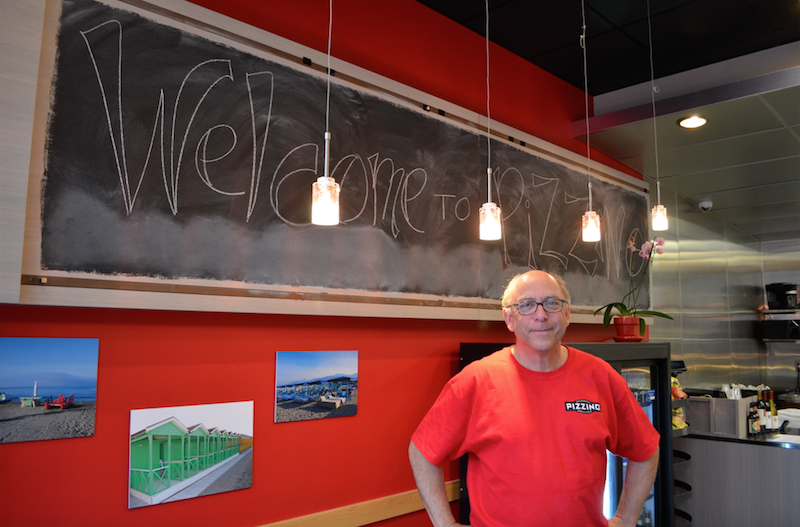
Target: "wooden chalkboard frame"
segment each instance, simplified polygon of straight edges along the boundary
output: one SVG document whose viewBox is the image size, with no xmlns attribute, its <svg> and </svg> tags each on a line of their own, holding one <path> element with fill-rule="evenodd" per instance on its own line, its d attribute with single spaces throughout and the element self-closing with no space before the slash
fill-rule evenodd
<svg viewBox="0 0 800 527">
<path fill-rule="evenodd" d="M 100 276 L 90 273 L 41 270 L 41 185 L 44 172 L 46 122 L 48 118 L 50 90 L 54 69 L 55 39 L 59 22 L 60 3 L 56 0 L 47 0 L 42 56 L 40 65 L 24 248 L 20 299 L 21 303 L 100 307 L 222 311 L 269 313 L 491 320 L 501 320 L 499 300 L 410 293 L 394 293 L 298 286 L 272 286 L 219 280 L 163 279 L 135 276 Z M 276 62 L 295 66 L 300 64 L 319 75 L 325 75 L 325 55 L 180 0 L 163 1 L 158 6 L 142 0 L 106 0 L 101 3 L 137 13 L 145 17 Z M 428 112 L 458 126 L 486 134 L 485 117 L 331 57 L 331 68 L 336 71 L 335 83 L 371 92 L 396 104 Z M 586 173 L 586 158 L 499 123 L 492 122 L 492 135 L 495 140 L 510 144 L 575 171 Z M 592 177 L 626 188 L 647 198 L 647 189 L 644 182 L 593 161 Z M 591 314 L 591 306 L 573 306 L 573 321 L 598 322 Z"/>
</svg>

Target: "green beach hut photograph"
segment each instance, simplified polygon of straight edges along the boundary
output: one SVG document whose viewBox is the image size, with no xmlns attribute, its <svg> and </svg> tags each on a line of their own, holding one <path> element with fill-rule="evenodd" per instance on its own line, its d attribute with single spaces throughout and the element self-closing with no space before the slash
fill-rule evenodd
<svg viewBox="0 0 800 527">
<path fill-rule="evenodd" d="M 129 509 L 192 498 L 252 487 L 253 415 L 253 401 L 132 410 L 130 423 L 129 490 Z"/>
</svg>

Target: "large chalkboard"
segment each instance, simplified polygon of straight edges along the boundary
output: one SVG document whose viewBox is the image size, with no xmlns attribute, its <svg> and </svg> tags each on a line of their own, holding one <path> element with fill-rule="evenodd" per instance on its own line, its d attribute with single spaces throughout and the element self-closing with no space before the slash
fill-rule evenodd
<svg viewBox="0 0 800 527">
<path fill-rule="evenodd" d="M 625 242 L 646 231 L 647 201 L 644 194 L 594 178 L 593 201 L 604 221 L 603 241 L 592 245 L 580 242 L 580 216 L 586 209 L 588 176 L 506 141 L 492 140 L 493 193 L 503 210 L 503 241 L 486 243 L 478 240 L 478 209 L 486 199 L 487 140 L 485 134 L 373 92 L 333 81 L 330 88 L 331 174 L 342 185 L 340 226 L 318 227 L 310 224 L 310 185 L 321 174 L 327 79 L 309 68 L 291 66 L 224 45 L 132 13 L 88 0 L 64 0 L 52 92 L 42 199 L 41 265 L 44 270 L 161 278 L 168 280 L 188 279 L 476 298 L 499 298 L 510 275 L 535 267 L 566 276 L 577 305 L 598 305 L 623 296 L 628 284 Z"/>
</svg>

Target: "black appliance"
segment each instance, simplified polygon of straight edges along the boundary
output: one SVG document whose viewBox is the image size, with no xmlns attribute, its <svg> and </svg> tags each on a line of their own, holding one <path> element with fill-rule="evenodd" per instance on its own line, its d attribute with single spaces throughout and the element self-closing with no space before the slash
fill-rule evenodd
<svg viewBox="0 0 800 527">
<path fill-rule="evenodd" d="M 671 361 L 669 343 L 564 343 L 608 361 L 627 381 L 661 436 L 659 469 L 652 492 L 645 504 L 638 525 L 647 525 L 653 527 L 672 527 L 674 521 L 672 443 Z M 626 461 L 609 453 L 604 510 L 606 517 L 613 516 L 620 498 Z M 512 344 L 508 343 L 461 343 L 459 370 L 468 364 Z M 460 461 L 460 523 L 469 524 L 469 492 L 466 480 L 468 464 L 466 454 Z"/>
<path fill-rule="evenodd" d="M 769 309 L 794 309 L 798 308 L 798 285 L 786 283 L 772 283 L 765 286 L 767 297 L 767 302 Z"/>
</svg>

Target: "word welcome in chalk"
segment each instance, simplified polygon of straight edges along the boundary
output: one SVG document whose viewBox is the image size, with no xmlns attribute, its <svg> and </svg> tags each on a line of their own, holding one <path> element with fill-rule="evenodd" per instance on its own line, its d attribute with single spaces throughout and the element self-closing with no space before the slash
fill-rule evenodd
<svg viewBox="0 0 800 527">
<path fill-rule="evenodd" d="M 167 199 L 173 215 L 177 215 L 179 182 L 190 131 L 204 103 L 213 91 L 226 89 L 218 85 L 226 80 L 235 82 L 230 59 L 211 59 L 195 64 L 183 78 L 174 101 L 169 132 L 164 131 L 167 123 L 165 93 L 162 87 L 159 96 L 147 152 L 138 176 L 132 176 L 126 147 L 122 91 L 123 27 L 118 20 L 109 20 L 81 33 L 88 49 L 100 89 L 118 177 L 121 185 L 126 214 L 132 214 L 147 169 L 151 162 L 159 163 Z M 229 155 L 238 143 L 237 130 L 228 124 L 216 124 L 206 129 L 194 150 L 193 161 L 201 181 L 214 193 L 231 196 L 248 195 L 247 220 L 252 216 L 258 199 L 273 108 L 274 76 L 269 70 L 245 74 L 252 131 L 252 165 L 248 190 L 226 190 L 216 186 L 209 168 Z M 348 178 L 362 177 L 363 196 L 348 194 L 350 201 L 361 201 L 360 210 L 342 223 L 354 221 L 363 215 L 371 197 L 373 202 L 373 224 L 391 214 L 393 234 L 398 235 L 397 214 L 398 209 L 403 222 L 417 232 L 424 233 L 423 229 L 412 222 L 408 212 L 408 204 L 422 196 L 428 177 L 424 168 L 405 169 L 396 167 L 394 161 L 376 154 L 368 157 L 366 163 L 359 154 L 346 155 L 335 164 L 331 175 L 339 177 L 344 189 Z M 277 164 L 269 181 L 270 206 L 279 218 L 288 224 L 295 224 L 281 213 L 280 197 L 282 188 L 293 178 L 307 178 L 318 173 L 318 144 L 304 143 L 291 149 Z M 109 42 L 103 29 L 117 32 L 116 68 L 101 68 L 98 56 L 103 55 L 102 42 Z M 257 130 L 257 113 L 254 100 L 267 100 L 263 129 Z M 470 206 L 466 197 L 457 201 L 457 217 L 461 222 L 470 216 Z M 208 153 L 209 142 L 220 145 L 224 140 L 230 145 L 226 152 L 211 158 Z M 388 179 L 386 194 L 379 208 L 378 181 L 382 176 Z M 443 215 L 446 207 L 446 200 L 455 195 L 435 194 L 440 199 Z M 198 83 L 202 84 L 202 96 L 195 95 Z M 118 86 L 116 93 L 109 94 L 108 86 Z M 181 113 L 190 116 L 181 121 Z"/>
<path fill-rule="evenodd" d="M 171 116 L 167 116 L 165 89 L 160 89 L 147 151 L 138 176 L 133 175 L 126 147 L 122 89 L 123 43 L 123 25 L 117 20 L 109 20 L 80 33 L 87 47 L 101 93 L 103 106 L 126 213 L 132 213 L 148 167 L 153 162 L 159 164 L 165 192 L 172 215 L 179 214 L 179 182 L 187 153 L 190 130 L 198 123 L 198 115 L 212 92 L 225 90 L 224 81 L 235 82 L 230 59 L 214 58 L 203 61 L 190 68 L 181 81 L 174 102 Z M 371 200 L 373 204 L 371 213 L 373 226 L 389 217 L 393 236 L 398 237 L 401 222 L 415 232 L 425 233 L 423 226 L 415 224 L 409 213 L 409 204 L 425 196 L 435 200 L 430 206 L 440 209 L 442 219 L 454 218 L 462 223 L 473 215 L 470 197 L 436 191 L 426 193 L 429 173 L 421 166 L 409 170 L 396 166 L 394 160 L 375 153 L 365 158 L 352 152 L 337 161 L 331 174 L 338 178 L 354 212 L 341 221 L 346 224 L 363 217 Z M 245 80 L 252 138 L 249 190 L 220 188 L 214 181 L 213 167 L 233 152 L 239 141 L 236 128 L 228 124 L 213 124 L 203 131 L 193 150 L 193 162 L 200 179 L 211 191 L 221 195 L 249 197 L 245 219 L 250 220 L 258 200 L 273 112 L 274 76 L 271 71 L 246 72 Z M 309 142 L 290 149 L 276 165 L 269 180 L 269 203 L 276 216 L 288 224 L 299 225 L 281 213 L 281 191 L 288 188 L 296 191 L 297 187 L 290 184 L 293 179 L 307 181 L 318 172 L 319 145 Z M 514 167 L 501 171 L 499 167 L 493 172 L 499 175 L 493 183 L 502 202 L 503 189 L 510 185 L 515 188 L 507 195 L 516 197 L 513 203 L 503 203 L 505 221 L 522 206 L 530 209 L 530 202 L 524 199 L 526 185 L 522 173 Z M 550 187 L 548 219 L 553 208 L 559 180 L 531 175 L 531 187 L 538 190 Z M 227 150 L 210 157 L 208 144 L 228 144 Z M 101 66 L 103 57 L 109 58 L 111 52 L 114 67 Z M 567 201 L 577 202 L 584 199 L 565 195 Z M 109 42 L 116 43 L 116 49 L 108 50 Z M 116 92 L 109 93 L 109 86 L 118 86 Z M 257 101 L 266 101 L 257 109 Z M 348 185 L 354 179 L 359 180 L 357 184 Z"/>
</svg>

